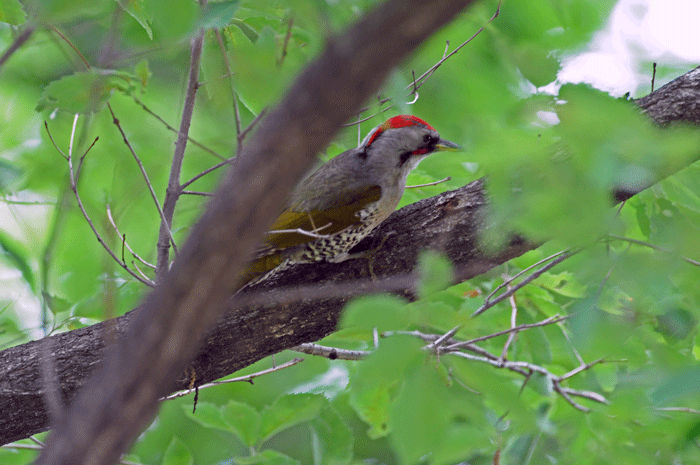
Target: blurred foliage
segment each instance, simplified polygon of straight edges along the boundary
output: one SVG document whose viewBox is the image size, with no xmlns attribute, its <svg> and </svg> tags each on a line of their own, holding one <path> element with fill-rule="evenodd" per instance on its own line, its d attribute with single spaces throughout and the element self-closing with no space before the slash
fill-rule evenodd
<svg viewBox="0 0 700 465">
<path fill-rule="evenodd" d="M 366 297 L 349 304 L 338 331 L 321 343 L 339 348 L 375 350 L 364 362 L 307 357 L 303 364 L 246 382 L 202 390 L 195 414 L 190 397 L 165 402 L 156 421 L 142 436 L 126 459 L 147 464 L 290 463 L 344 464 L 367 463 L 495 464 L 555 463 L 598 464 L 690 464 L 699 462 L 699 369 L 700 269 L 683 258 L 700 260 L 700 166 L 695 162 L 700 135 L 690 127 L 656 128 L 631 104 L 582 85 L 565 85 L 555 96 L 536 90 L 555 81 L 563 58 L 582 50 L 607 19 L 614 0 L 505 0 L 499 17 L 461 51 L 444 62 L 420 88 L 414 104 L 404 88 L 443 56 L 487 23 L 498 3 L 482 0 L 436 34 L 392 74 L 381 93 L 397 107 L 383 114 L 376 98 L 366 102 L 375 118 L 361 124 L 360 135 L 399 111 L 418 114 L 467 151 L 431 156 L 408 178 L 411 185 L 452 177 L 447 183 L 407 190 L 402 206 L 487 175 L 493 210 L 484 247 L 498 247 L 514 231 L 548 243 L 475 280 L 451 286 L 452 266 L 436 253 L 421 256 L 419 301 L 409 303 L 393 296 Z M 295 76 L 320 52 L 326 39 L 372 11 L 374 0 L 212 1 L 203 13 L 194 1 L 137 0 L 97 1 L 0 0 L 0 50 L 4 51 L 30 26 L 37 28 L 0 69 L 0 185 L 2 290 L 0 306 L 0 347 L 8 347 L 48 333 L 82 326 L 129 311 L 147 290 L 110 260 L 81 214 L 70 188 L 67 162 L 58 149 L 82 162 L 77 188 L 94 225 L 119 256 L 124 239 L 145 261 L 155 261 L 159 218 L 140 171 L 105 105 L 110 104 L 162 202 L 176 135 L 161 120 L 177 129 L 183 104 L 192 36 L 206 27 L 199 90 L 190 135 L 196 143 L 189 143 L 180 180 L 185 181 L 236 153 L 236 100 L 243 129 L 287 90 Z M 516 293 L 519 325 L 558 315 L 571 316 L 566 322 L 522 331 L 509 346 L 508 359 L 539 365 L 558 376 L 603 357 L 603 361 L 564 382 L 570 388 L 597 392 L 609 400 L 608 406 L 577 398 L 591 413 L 576 410 L 541 376 L 524 377 L 477 361 L 426 352 L 417 338 L 398 334 L 373 341 L 373 333 L 405 330 L 439 334 L 458 326 L 457 339 L 477 338 L 510 327 L 511 308 L 507 299 L 474 320 L 469 316 L 503 280 L 562 250 L 581 247 L 581 251 Z M 181 244 L 205 205 L 205 196 L 188 195 L 179 199 L 172 231 Z M 610 209 L 610 189 L 643 185 L 657 183 L 616 209 Z M 349 127 L 320 158 L 325 159 L 357 144 L 357 127 Z M 35 451 L 0 448 L 0 463 L 30 464 Z M 212 192 L 223 172 L 219 169 L 195 181 L 187 190 Z M 480 342 L 484 350 L 500 356 L 508 334 Z M 670 66 L 658 68 L 657 83 L 670 81 L 682 68 Z M 241 371 L 251 373 L 271 366 L 269 358 Z M 107 205 L 122 234 L 117 236 L 107 217 Z M 277 354 L 277 364 L 292 358 L 292 353 Z"/>
</svg>

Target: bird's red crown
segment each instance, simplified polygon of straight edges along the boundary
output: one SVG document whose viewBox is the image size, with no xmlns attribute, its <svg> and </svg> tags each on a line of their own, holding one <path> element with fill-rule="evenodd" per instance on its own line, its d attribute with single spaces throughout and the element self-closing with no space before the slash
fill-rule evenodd
<svg viewBox="0 0 700 465">
<path fill-rule="evenodd" d="M 395 129 L 409 126 L 418 125 L 424 126 L 432 130 L 436 130 L 425 121 L 413 115 L 399 115 L 388 119 L 382 124 L 376 128 L 369 134 L 365 144 L 363 145 L 367 146 L 371 145 L 374 140 L 384 131 L 388 129 Z"/>
</svg>

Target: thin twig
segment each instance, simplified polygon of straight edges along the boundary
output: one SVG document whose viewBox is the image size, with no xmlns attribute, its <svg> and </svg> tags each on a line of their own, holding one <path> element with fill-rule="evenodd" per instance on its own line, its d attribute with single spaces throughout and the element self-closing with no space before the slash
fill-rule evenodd
<svg viewBox="0 0 700 465">
<path fill-rule="evenodd" d="M 145 111 L 155 118 L 160 122 L 170 131 L 176 133 L 179 131 L 169 124 L 162 118 L 157 114 L 149 108 L 141 101 L 137 98 L 133 97 L 135 102 Z M 194 139 L 188 135 L 188 141 L 194 145 L 211 154 L 221 160 L 226 160 L 223 156 Z"/>
<path fill-rule="evenodd" d="M 107 216 L 117 235 L 121 237 L 126 237 L 119 230 L 114 219 L 113 218 L 111 208 L 109 204 L 106 204 L 106 208 Z M 124 239 L 124 244 L 127 250 L 138 260 L 142 263 L 150 268 L 155 269 L 155 265 L 151 264 L 141 257 L 135 252 Z"/>
<path fill-rule="evenodd" d="M 561 322 L 571 317 L 569 316 L 561 316 L 555 315 L 539 322 L 519 325 L 514 327 L 483 336 L 464 341 L 456 342 L 453 344 L 441 347 L 441 352 L 447 352 L 461 348 L 464 348 L 469 345 L 479 342 L 487 340 L 507 334 L 517 333 L 517 332 L 531 328 L 545 326 Z"/>
<path fill-rule="evenodd" d="M 228 55 L 226 52 L 221 35 L 219 30 L 215 28 L 214 32 L 224 64 L 226 71 L 226 77 L 229 83 L 234 112 L 237 146 L 237 153 L 242 153 L 242 145 L 240 135 L 242 131 L 240 111 L 232 79 L 232 72 Z"/>
<path fill-rule="evenodd" d="M 287 50 L 288 46 L 292 33 L 292 27 L 294 22 L 294 18 L 290 17 L 288 21 L 288 25 L 287 30 L 283 44 L 281 55 L 277 62 L 278 67 L 281 67 L 287 55 Z"/>
<path fill-rule="evenodd" d="M 0 69 L 4 65 L 15 52 L 30 38 L 34 31 L 36 26 L 30 25 L 19 35 L 17 36 L 0 58 Z"/>
<path fill-rule="evenodd" d="M 78 204 L 79 208 L 98 241 L 112 258 L 125 270 L 140 282 L 151 287 L 155 285 L 152 281 L 144 279 L 129 268 L 112 250 L 106 243 L 101 236 L 94 225 L 83 204 L 78 192 L 76 178 L 73 166 L 72 155 L 70 152 L 66 155 L 60 150 L 53 139 L 48 127 L 48 124 L 44 124 L 50 139 L 59 152 L 67 159 L 69 167 L 69 173 L 70 185 Z M 79 115 L 75 115 L 74 124 L 74 130 Z"/>
<path fill-rule="evenodd" d="M 318 344 L 310 343 L 304 343 L 289 349 L 295 351 L 307 354 L 309 355 L 320 356 L 333 360 L 337 359 L 344 360 L 351 360 L 355 361 L 364 359 L 372 353 L 371 351 L 356 350 L 340 349 L 332 347 L 323 346 Z"/>
<path fill-rule="evenodd" d="M 475 33 L 468 39 L 461 44 L 450 53 L 443 56 L 443 58 L 434 65 L 420 76 L 417 80 L 418 84 L 418 88 L 432 75 L 435 70 L 439 67 L 448 59 L 457 53 L 461 49 L 465 46 L 475 38 L 499 15 L 501 7 L 501 0 L 499 0 L 496 11 L 490 19 Z M 407 90 L 412 86 L 410 85 L 405 88 Z"/>
<path fill-rule="evenodd" d="M 639 245 L 646 247 L 675 256 L 694 266 L 700 266 L 700 262 L 678 254 L 670 250 L 647 242 L 613 234 L 609 234 L 608 237 L 627 242 Z"/>
<path fill-rule="evenodd" d="M 516 328 L 517 326 L 517 314 L 518 310 L 514 295 L 509 296 L 509 301 L 511 305 L 511 329 Z M 505 343 L 500 357 L 501 361 L 506 360 L 508 350 L 511 344 L 514 340 L 516 336 L 517 332 L 513 331 L 509 333 L 506 343 Z"/>
<path fill-rule="evenodd" d="M 409 96 L 417 91 L 427 80 L 444 62 L 455 54 L 475 38 L 499 15 L 501 6 L 501 0 L 499 2 L 495 13 L 481 28 L 468 39 L 461 44 L 449 54 L 443 54 L 443 57 L 434 65 L 422 74 L 418 79 L 414 79 L 412 83 L 405 87 L 405 91 L 415 87 L 409 92 Z M 367 121 L 373 118 L 395 106 L 394 104 L 389 106 L 378 112 L 358 121 L 341 125 L 341 127 L 347 127 Z M 370 107 L 366 107 L 360 110 L 361 113 L 370 109 Z M 381 103 L 386 103 L 392 99 L 387 98 Z M 449 48 L 449 41 L 447 45 Z"/>
<path fill-rule="evenodd" d="M 568 250 L 563 250 L 538 261 L 534 264 L 528 267 L 506 280 L 502 283 L 497 286 L 490 294 L 485 297 L 485 301 L 489 301 L 499 290 L 509 285 L 522 275 L 526 273 L 532 269 L 559 256 L 568 252 Z"/>
<path fill-rule="evenodd" d="M 200 196 L 213 197 L 215 194 L 208 192 L 194 191 L 184 190 L 180 193 L 183 195 L 193 195 Z"/>
<path fill-rule="evenodd" d="M 509 289 L 494 300 L 490 301 L 487 300 L 484 304 L 471 315 L 472 317 L 476 317 L 493 306 L 509 297 L 523 287 L 528 284 L 547 271 L 563 261 L 578 253 L 581 249 L 564 254 L 558 257 L 548 264 L 533 273 L 521 282 Z"/>
<path fill-rule="evenodd" d="M 243 381 L 252 383 L 253 379 L 258 377 L 290 367 L 305 360 L 297 357 L 283 364 L 274 366 L 274 367 L 244 376 L 208 383 L 194 388 L 176 392 L 158 400 L 162 401 L 169 400 L 185 396 L 197 390 L 200 390 L 229 383 L 238 382 L 243 382 Z"/>
<path fill-rule="evenodd" d="M 177 247 L 171 231 L 169 223 L 166 221 L 166 217 L 163 209 L 161 206 L 148 175 L 142 162 L 130 143 L 123 129 L 110 104 L 107 102 L 107 106 L 113 119 L 113 122 L 119 131 L 125 144 L 134 158 L 141 172 L 147 187 L 161 219 L 161 224 L 165 226 L 168 238 L 176 254 L 177 254 Z"/>
<path fill-rule="evenodd" d="M 267 106 L 260 111 L 260 112 L 253 120 L 241 133 L 238 137 L 241 141 L 245 138 L 250 131 L 259 123 L 266 114 L 268 110 Z"/>
<path fill-rule="evenodd" d="M 453 177 L 449 176 L 441 180 L 429 183 L 416 185 L 408 186 L 407 185 L 405 189 L 409 189 L 426 187 L 431 186 L 437 185 L 442 183 L 450 181 Z"/>
</svg>

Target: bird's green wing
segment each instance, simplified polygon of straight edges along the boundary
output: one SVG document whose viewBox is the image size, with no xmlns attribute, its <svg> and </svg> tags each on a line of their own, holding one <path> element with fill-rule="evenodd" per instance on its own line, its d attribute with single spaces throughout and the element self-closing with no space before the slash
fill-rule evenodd
<svg viewBox="0 0 700 465">
<path fill-rule="evenodd" d="M 284 210 L 278 217 L 258 250 L 254 259 L 240 275 L 239 286 L 260 278 L 284 262 L 286 257 L 281 250 L 301 245 L 316 239 L 313 235 L 330 235 L 341 231 L 359 220 L 358 213 L 368 205 L 380 199 L 382 189 L 378 186 L 371 186 L 370 188 L 348 193 L 344 196 L 324 205 L 324 209 L 301 210 L 298 206 L 293 206 Z M 299 230 L 307 232 L 312 234 L 305 234 Z"/>
<path fill-rule="evenodd" d="M 360 191 L 347 193 L 341 198 L 336 199 L 324 209 L 301 210 L 297 206 L 293 206 L 283 211 L 277 218 L 265 239 L 262 249 L 283 249 L 303 244 L 316 239 L 311 235 L 328 235 L 336 233 L 359 221 L 359 212 L 368 205 L 380 199 L 382 189 L 378 186 L 371 186 Z M 300 230 L 311 234 L 295 232 Z"/>
</svg>

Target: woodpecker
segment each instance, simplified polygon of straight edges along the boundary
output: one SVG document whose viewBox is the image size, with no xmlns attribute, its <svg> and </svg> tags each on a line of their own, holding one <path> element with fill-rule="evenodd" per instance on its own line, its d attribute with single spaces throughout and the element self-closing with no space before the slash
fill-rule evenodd
<svg viewBox="0 0 700 465">
<path fill-rule="evenodd" d="M 264 280 L 296 263 L 309 263 L 321 261 L 341 262 L 349 258 L 348 251 L 388 217 L 396 208 L 404 192 L 408 175 L 424 158 L 436 151 L 459 150 L 460 146 L 441 138 L 437 131 L 425 121 L 413 115 L 399 115 L 389 119 L 369 132 L 360 145 L 336 156 L 305 178 L 292 193 L 290 202 L 277 218 L 251 262 L 239 277 L 238 289 Z"/>
</svg>

